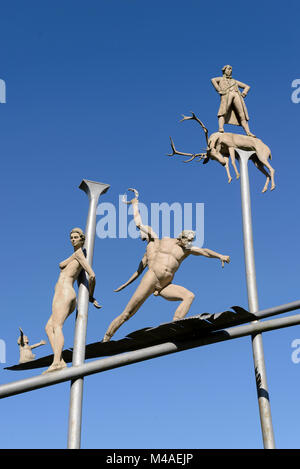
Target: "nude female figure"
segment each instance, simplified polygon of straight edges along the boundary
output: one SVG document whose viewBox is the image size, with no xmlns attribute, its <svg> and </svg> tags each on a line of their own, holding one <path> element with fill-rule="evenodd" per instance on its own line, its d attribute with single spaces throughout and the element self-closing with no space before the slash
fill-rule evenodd
<svg viewBox="0 0 300 469">
<path fill-rule="evenodd" d="M 159 239 L 156 233 L 149 226 L 143 225 L 138 208 L 138 193 L 135 189 L 131 189 L 135 194 L 135 198 L 130 201 L 133 206 L 134 220 L 141 233 L 141 239 L 147 242 L 146 252 L 137 270 L 126 283 L 122 285 L 115 291 L 119 291 L 126 287 L 139 277 L 146 267 L 148 268 L 135 292 L 122 313 L 112 321 L 107 330 L 102 341 L 107 343 L 124 322 L 131 318 L 135 314 L 150 295 L 160 296 L 170 301 L 181 301 L 174 314 L 173 321 L 184 318 L 188 312 L 194 299 L 194 294 L 182 286 L 173 284 L 172 282 L 175 274 L 184 259 L 186 259 L 190 254 L 198 256 L 204 256 L 208 258 L 216 258 L 220 260 L 222 264 L 231 262 L 229 256 L 223 255 L 206 248 L 199 248 L 191 244 L 194 239 L 195 235 L 194 231 L 185 230 L 176 238 L 166 238 Z"/>
<path fill-rule="evenodd" d="M 60 274 L 55 287 L 55 292 L 52 304 L 52 314 L 45 328 L 48 338 L 54 353 L 53 363 L 44 373 L 61 369 L 67 366 L 62 357 L 62 353 L 64 342 L 64 338 L 62 330 L 63 325 L 68 316 L 73 312 L 76 306 L 76 293 L 73 286 L 83 268 L 89 277 L 89 301 L 93 303 L 96 308 L 101 308 L 93 296 L 95 285 L 95 273 L 87 261 L 82 248 L 84 244 L 85 238 L 83 231 L 79 228 L 74 228 L 70 234 L 70 240 L 75 252 L 68 258 L 59 264 L 60 270 Z"/>
</svg>

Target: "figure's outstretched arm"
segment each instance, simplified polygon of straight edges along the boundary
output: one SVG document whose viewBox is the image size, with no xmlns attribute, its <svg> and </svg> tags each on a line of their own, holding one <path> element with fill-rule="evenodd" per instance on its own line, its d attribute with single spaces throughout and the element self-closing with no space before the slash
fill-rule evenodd
<svg viewBox="0 0 300 469">
<path fill-rule="evenodd" d="M 133 214 L 135 223 L 138 229 L 147 235 L 148 235 L 149 238 L 153 239 L 157 239 L 158 235 L 154 232 L 150 226 L 146 226 L 142 224 L 142 221 L 138 206 L 139 201 L 138 198 L 139 194 L 137 190 L 135 189 L 131 189 L 127 189 L 135 193 L 135 197 L 131 200 L 125 203 L 130 204 L 132 204 L 133 208 Z"/>
<path fill-rule="evenodd" d="M 47 343 L 43 340 L 40 341 L 40 342 L 30 346 L 30 349 L 33 349 L 46 344 Z"/>
<path fill-rule="evenodd" d="M 229 256 L 220 254 L 207 248 L 199 248 L 195 246 L 194 246 L 190 249 L 190 253 L 194 255 L 201 255 L 210 258 L 216 258 L 220 259 L 222 263 L 222 267 L 224 267 L 224 262 L 228 263 L 230 262 L 230 258 Z"/>
<path fill-rule="evenodd" d="M 124 289 L 125 288 L 139 277 L 146 267 L 147 265 L 147 258 L 146 253 L 139 265 L 137 270 L 130 278 L 127 282 L 122 285 L 113 291 L 118 292 Z"/>
<path fill-rule="evenodd" d="M 93 305 L 97 308 L 101 308 L 97 301 L 94 297 L 94 292 L 96 281 L 95 273 L 90 265 L 87 261 L 81 248 L 74 252 L 74 258 L 78 261 L 81 266 L 89 276 L 89 301 L 93 303 Z"/>
</svg>

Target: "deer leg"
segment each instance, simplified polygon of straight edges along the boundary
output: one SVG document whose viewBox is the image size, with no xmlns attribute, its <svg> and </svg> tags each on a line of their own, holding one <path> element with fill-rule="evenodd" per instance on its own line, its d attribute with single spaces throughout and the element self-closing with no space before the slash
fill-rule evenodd
<svg viewBox="0 0 300 469">
<path fill-rule="evenodd" d="M 229 147 L 229 151 L 232 164 L 233 167 L 236 175 L 236 178 L 239 179 L 240 175 L 236 166 L 236 164 L 235 151 L 233 147 Z"/>
<path fill-rule="evenodd" d="M 266 171 L 262 162 L 260 161 L 255 161 L 254 159 L 254 163 L 257 168 L 266 176 L 266 181 L 264 187 L 262 191 L 262 193 L 266 192 L 271 178 L 270 174 Z"/>
<path fill-rule="evenodd" d="M 275 171 L 272 167 L 267 160 L 265 162 L 264 160 L 264 165 L 268 168 L 270 172 L 271 184 L 271 190 L 274 190 L 276 186 L 275 184 L 274 175 Z"/>
<path fill-rule="evenodd" d="M 228 178 L 228 183 L 231 183 L 232 179 L 229 168 L 229 159 L 228 157 L 223 159 L 225 159 L 225 168 Z"/>
</svg>

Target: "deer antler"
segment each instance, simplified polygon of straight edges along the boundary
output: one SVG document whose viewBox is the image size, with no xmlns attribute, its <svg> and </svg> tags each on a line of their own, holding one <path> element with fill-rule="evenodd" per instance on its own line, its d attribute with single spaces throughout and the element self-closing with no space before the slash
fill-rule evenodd
<svg viewBox="0 0 300 469">
<path fill-rule="evenodd" d="M 186 116 L 182 114 L 182 117 L 181 122 L 187 120 L 196 120 L 201 126 L 204 131 L 206 139 L 207 145 L 208 143 L 208 131 L 207 129 L 201 120 L 191 111 L 192 116 Z"/>
<path fill-rule="evenodd" d="M 170 154 L 168 154 L 168 156 L 181 155 L 190 157 L 189 159 L 184 161 L 184 163 L 187 163 L 195 159 L 195 158 L 199 158 L 199 161 L 205 158 L 206 158 L 206 153 L 200 153 L 196 154 L 183 152 L 180 152 L 176 150 L 174 143 L 171 137 L 170 138 L 172 153 Z"/>
</svg>

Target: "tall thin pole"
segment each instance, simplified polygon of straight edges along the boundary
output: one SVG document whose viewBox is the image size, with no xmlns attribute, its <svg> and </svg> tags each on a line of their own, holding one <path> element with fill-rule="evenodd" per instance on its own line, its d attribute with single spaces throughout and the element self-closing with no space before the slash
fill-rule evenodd
<svg viewBox="0 0 300 469">
<path fill-rule="evenodd" d="M 256 278 L 255 263 L 253 241 L 252 224 L 251 207 L 250 190 L 248 170 L 248 160 L 255 152 L 236 149 L 240 162 L 241 184 L 242 217 L 243 221 L 244 252 L 249 311 L 252 313 L 259 311 Z M 252 345 L 254 365 L 261 425 L 263 441 L 265 449 L 274 449 L 275 445 L 270 405 L 265 365 L 262 337 L 260 333 L 252 334 Z"/>
<path fill-rule="evenodd" d="M 83 272 L 78 292 L 77 312 L 74 341 L 72 366 L 78 366 L 84 364 L 85 356 L 86 336 L 88 315 L 89 297 L 88 282 L 87 275 Z M 87 260 L 92 267 L 94 249 L 96 222 L 96 212 L 98 200 L 101 194 L 106 192 L 110 186 L 102 183 L 85 180 L 83 180 L 79 187 L 89 196 L 89 208 L 85 233 L 85 247 Z M 82 405 L 83 391 L 83 376 L 71 382 L 69 416 L 68 449 L 79 449 L 81 440 Z"/>
</svg>

